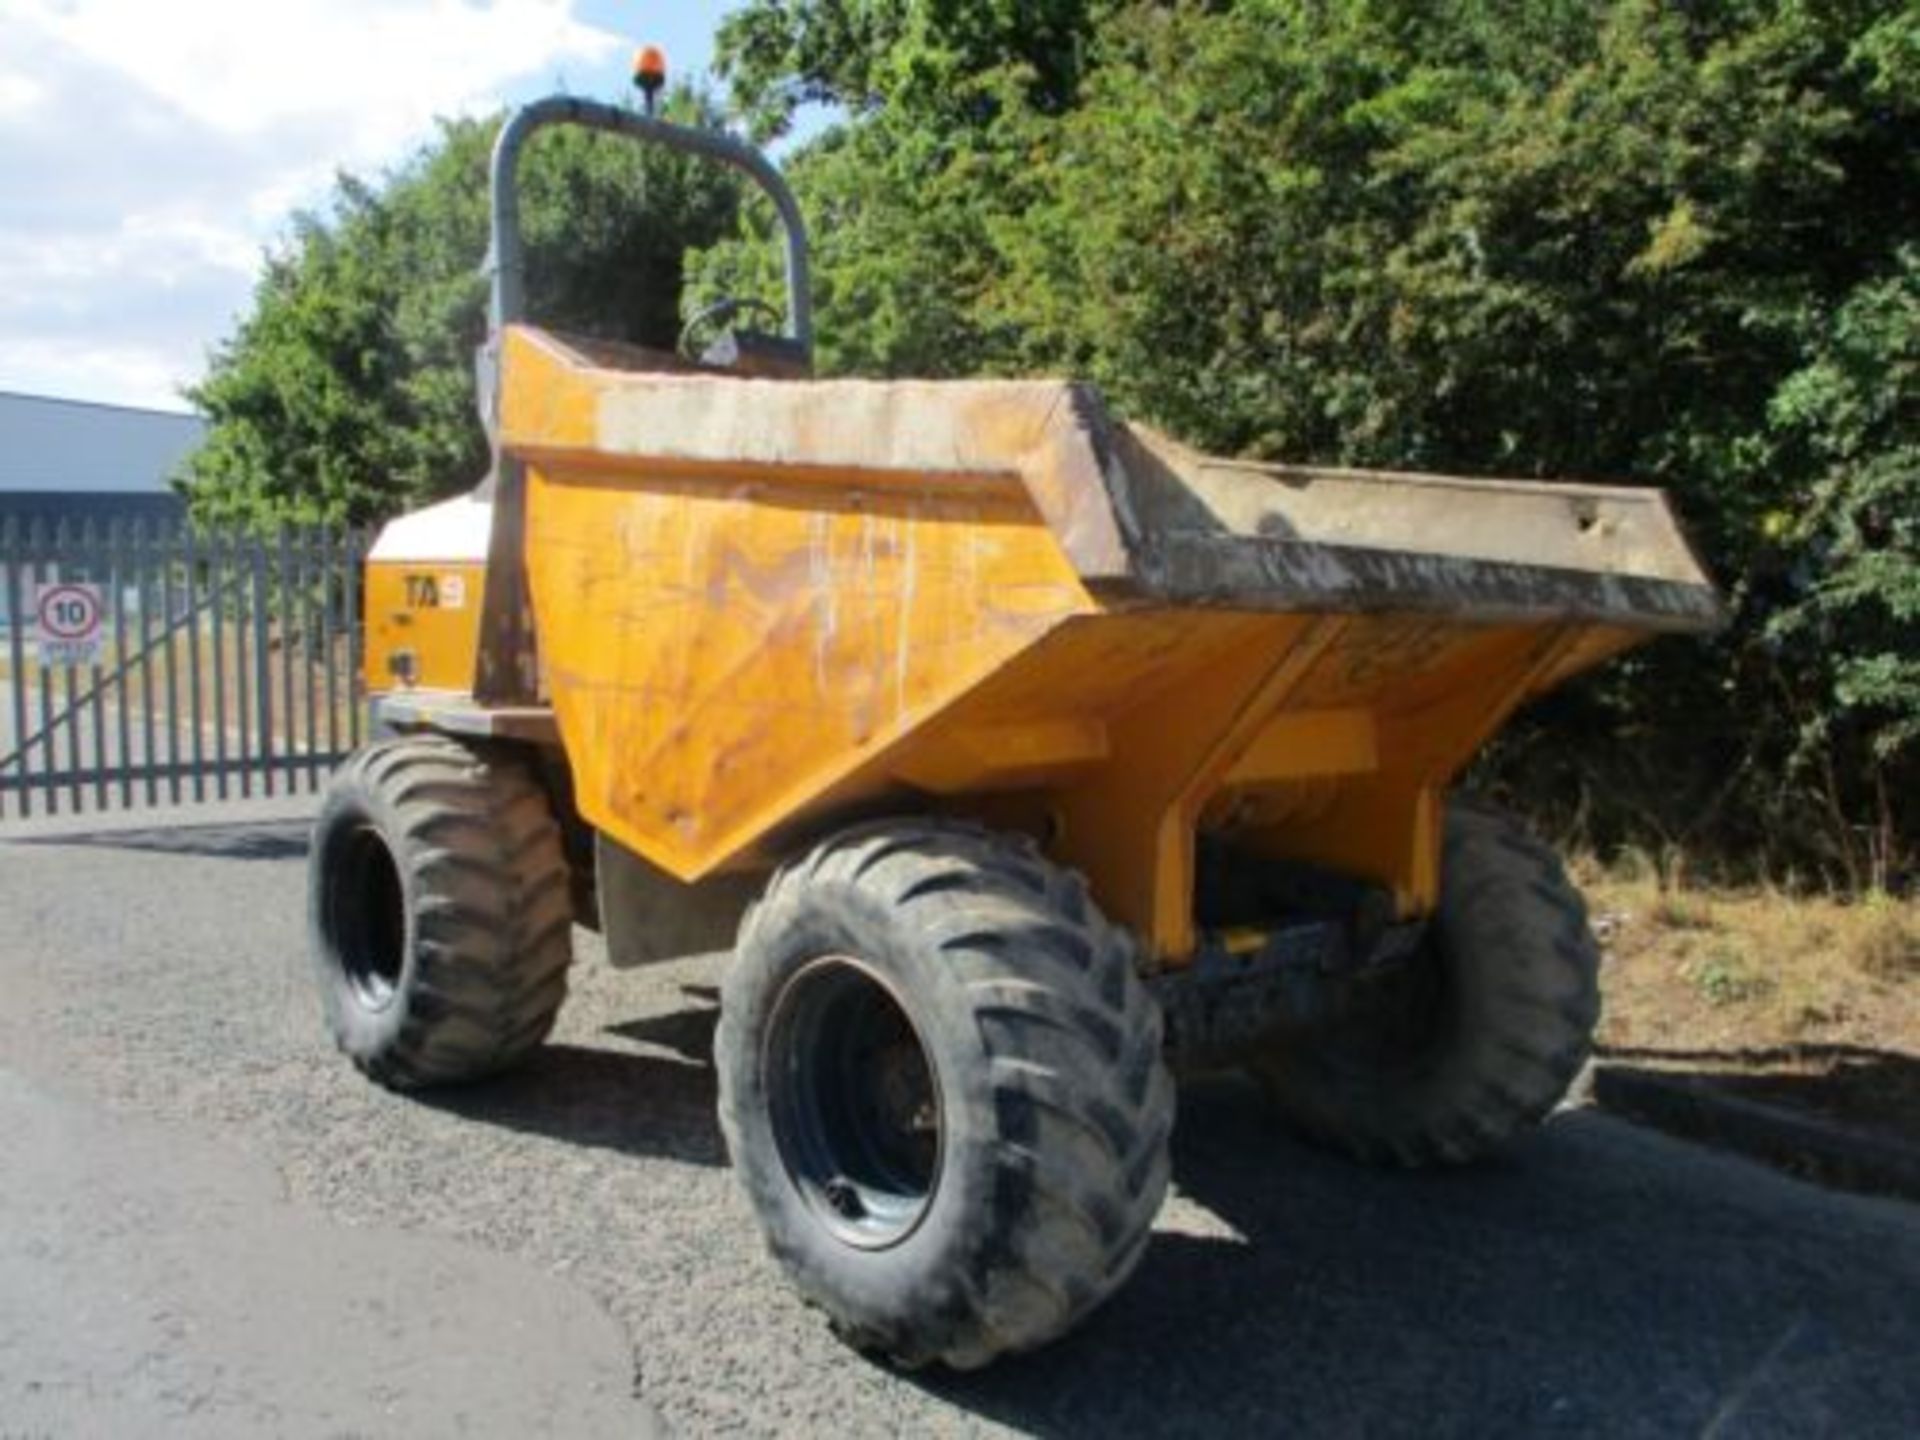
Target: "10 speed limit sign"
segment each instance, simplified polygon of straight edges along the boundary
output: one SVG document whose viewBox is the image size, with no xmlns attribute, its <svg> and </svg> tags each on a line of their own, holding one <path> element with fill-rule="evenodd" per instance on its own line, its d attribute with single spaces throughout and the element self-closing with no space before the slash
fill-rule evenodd
<svg viewBox="0 0 1920 1440">
<path fill-rule="evenodd" d="M 102 646 L 104 605 L 102 587 L 93 584 L 60 582 L 40 585 L 36 588 L 36 620 L 41 665 L 46 666 L 97 664 Z"/>
</svg>

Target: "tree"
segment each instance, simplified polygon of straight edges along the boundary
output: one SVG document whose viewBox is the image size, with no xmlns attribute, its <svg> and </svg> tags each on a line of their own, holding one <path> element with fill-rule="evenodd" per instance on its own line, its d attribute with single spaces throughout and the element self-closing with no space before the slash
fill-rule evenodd
<svg viewBox="0 0 1920 1440">
<path fill-rule="evenodd" d="M 965 117 L 968 79 L 998 66 L 1020 65 L 1026 77 L 1026 100 L 1051 114 L 1064 110 L 1075 98 L 1096 16 L 1115 8 L 1102 0 L 817 0 L 760 0 L 735 9 L 721 24 L 717 40 L 718 68 L 731 85 L 733 102 L 763 140 L 785 132 L 796 109 L 807 104 L 835 104 L 862 115 L 900 104 Z"/>
<path fill-rule="evenodd" d="M 343 174 L 327 211 L 298 217 L 286 243 L 269 257 L 250 311 L 188 395 L 209 420 L 208 437 L 182 478 L 195 516 L 215 522 L 269 524 L 287 520 L 368 523 L 474 483 L 485 472 L 487 449 L 474 398 L 473 357 L 485 334 L 488 161 L 497 119 L 444 121 L 435 139 L 377 185 Z M 521 185 L 531 315 L 570 331 L 670 346 L 676 337 L 683 252 L 734 232 L 738 183 L 714 165 L 573 128 L 539 134 L 523 158 Z M 673 102 L 681 120 L 713 124 L 710 106 L 684 93 Z"/>
<path fill-rule="evenodd" d="M 1885 885 L 1900 856 L 1903 817 L 1895 810 L 1898 799 L 1912 800 L 1920 745 L 1920 422 L 1920 246 L 1902 248 L 1895 274 L 1860 286 L 1818 331 L 1811 360 L 1777 389 L 1768 415 L 1778 463 L 1813 478 L 1803 511 L 1769 517 L 1775 540 L 1796 559 L 1784 574 L 1785 593 L 1763 632 L 1790 712 L 1798 725 L 1794 767 L 1814 774 L 1838 824 L 1856 809 L 1868 817 L 1863 844 L 1842 853 L 1853 885 Z M 1849 806 L 1841 772 L 1858 771 L 1864 803 Z"/>
<path fill-rule="evenodd" d="M 1897 0 L 1713 0 L 1678 8 L 1647 0 L 1331 0 L 980 6 L 953 31 L 938 0 L 756 2 L 722 32 L 722 60 L 748 113 L 778 118 L 796 99 L 840 102 L 848 119 L 793 160 L 792 177 L 818 230 L 821 357 L 828 369 L 935 374 L 1068 370 L 1100 381 L 1117 407 L 1212 450 L 1295 460 L 1657 483 L 1670 489 L 1734 602 L 1734 624 L 1712 642 L 1658 644 L 1556 697 L 1509 737 L 1489 775 L 1584 842 L 1715 849 L 1751 868 L 1813 870 L 1852 884 L 1898 869 L 1914 847 L 1920 695 L 1914 690 L 1912 246 L 1920 236 L 1920 149 L 1910 142 L 1920 91 L 1920 18 Z M 755 243 L 720 246 L 699 263 L 702 286 L 771 287 L 772 274 Z"/>
</svg>

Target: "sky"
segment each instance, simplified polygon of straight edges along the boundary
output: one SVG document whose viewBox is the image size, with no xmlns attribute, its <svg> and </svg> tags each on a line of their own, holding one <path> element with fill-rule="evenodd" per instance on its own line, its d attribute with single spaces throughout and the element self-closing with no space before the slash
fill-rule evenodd
<svg viewBox="0 0 1920 1440">
<path fill-rule="evenodd" d="M 630 54 L 641 40 L 662 45 L 675 76 L 690 78 L 710 66 L 713 31 L 730 0 L 615 3 L 610 0 L 0 0 L 0 390 L 181 410 L 181 387 L 203 374 L 208 353 L 244 312 L 265 248 L 285 233 L 291 212 L 324 201 L 337 169 L 377 176 L 431 135 L 435 116 L 483 113 L 557 89 L 606 98 L 626 90 Z"/>
</svg>

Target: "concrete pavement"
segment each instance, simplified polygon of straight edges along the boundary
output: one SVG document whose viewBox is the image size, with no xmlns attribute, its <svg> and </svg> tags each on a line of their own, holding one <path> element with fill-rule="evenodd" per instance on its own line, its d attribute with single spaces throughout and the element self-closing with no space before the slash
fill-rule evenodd
<svg viewBox="0 0 1920 1440">
<path fill-rule="evenodd" d="M 7 1174 L 0 1200 L 0 1432 L 55 1435 L 498 1435 L 636 1436 L 655 1429 L 650 1412 L 632 1396 L 631 1352 L 619 1327 L 579 1291 L 522 1262 L 438 1239 L 381 1228 L 349 1229 L 287 1202 L 279 1175 L 260 1159 L 179 1128 L 109 1114 L 0 1069 L 0 1143 Z"/>
</svg>

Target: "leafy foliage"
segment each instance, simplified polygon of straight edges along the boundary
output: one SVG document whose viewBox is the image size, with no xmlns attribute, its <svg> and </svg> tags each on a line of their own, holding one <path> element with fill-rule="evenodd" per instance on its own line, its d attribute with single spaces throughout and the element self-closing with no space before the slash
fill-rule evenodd
<svg viewBox="0 0 1920 1440">
<path fill-rule="evenodd" d="M 1119 407 L 1213 450 L 1298 460 L 1649 482 L 1669 487 L 1734 603 L 1734 624 L 1714 641 L 1656 644 L 1552 700 L 1507 738 L 1489 775 L 1587 843 L 1643 842 L 1866 885 L 1887 880 L 1912 855 L 1920 765 L 1914 271 L 1920 204 L 1920 18 L 1897 0 L 1454 0 L 1439 6 L 1380 0 L 951 5 L 935 0 L 755 0 L 722 31 L 722 57 L 741 109 L 773 129 L 802 101 L 840 103 L 850 118 L 798 156 L 791 170 L 818 233 L 822 358 L 829 369 L 932 375 L 1058 369 L 1098 379 Z M 701 287 L 773 289 L 759 244 L 722 245 L 699 264 Z"/>
<path fill-rule="evenodd" d="M 1112 7 L 1091 0 L 773 0 L 737 8 L 722 22 L 717 40 L 721 63 L 733 82 L 734 99 L 762 140 L 785 132 L 796 109 L 811 102 L 837 104 L 864 115 L 903 104 L 964 121 L 971 105 L 966 81 L 985 70 L 1017 64 L 1025 75 L 1027 101 L 1052 114 L 1072 103 L 1083 68 L 1092 17 Z"/>
<path fill-rule="evenodd" d="M 286 246 L 270 257 L 250 312 L 189 396 L 210 420 L 208 439 L 184 478 L 193 511 L 202 519 L 253 524 L 285 520 L 369 522 L 474 483 L 486 469 L 487 450 L 474 399 L 473 357 L 485 334 L 488 158 L 499 121 L 445 121 L 436 140 L 378 186 L 342 175 L 328 213 L 300 217 Z M 530 313 L 573 331 L 671 346 L 676 333 L 684 251 L 734 232 L 738 187 L 716 167 L 575 129 L 555 129 L 538 135 L 522 159 L 521 214 L 527 245 Z M 681 119 L 712 122 L 708 106 L 685 93 L 674 99 Z"/>
<path fill-rule="evenodd" d="M 826 371 L 937 376 L 1058 370 L 1096 378 L 1119 408 L 1212 450 L 1297 460 L 1660 484 L 1670 490 L 1732 602 L 1732 624 L 1712 640 L 1653 644 L 1548 699 L 1498 744 L 1482 774 L 1578 843 L 1623 844 L 1869 889 L 1911 872 L 1920 786 L 1920 458 L 1914 379 L 1920 257 L 1920 11 L 1894 0 L 1135 0 L 747 0 L 723 23 L 719 56 L 738 110 L 762 136 L 782 133 L 800 104 L 838 105 L 846 117 L 789 162 L 814 232 L 821 363 Z M 221 518 L 374 518 L 472 480 L 485 461 L 467 374 L 482 327 L 486 125 L 460 123 L 378 188 L 344 177 L 329 214 L 303 219 L 262 280 L 255 306 L 194 396 L 214 423 L 192 478 L 195 508 Z M 711 169 L 579 135 L 542 139 L 525 173 L 536 312 L 567 327 L 666 341 L 686 245 L 690 305 L 724 294 L 780 295 L 770 216 Z"/>
</svg>

